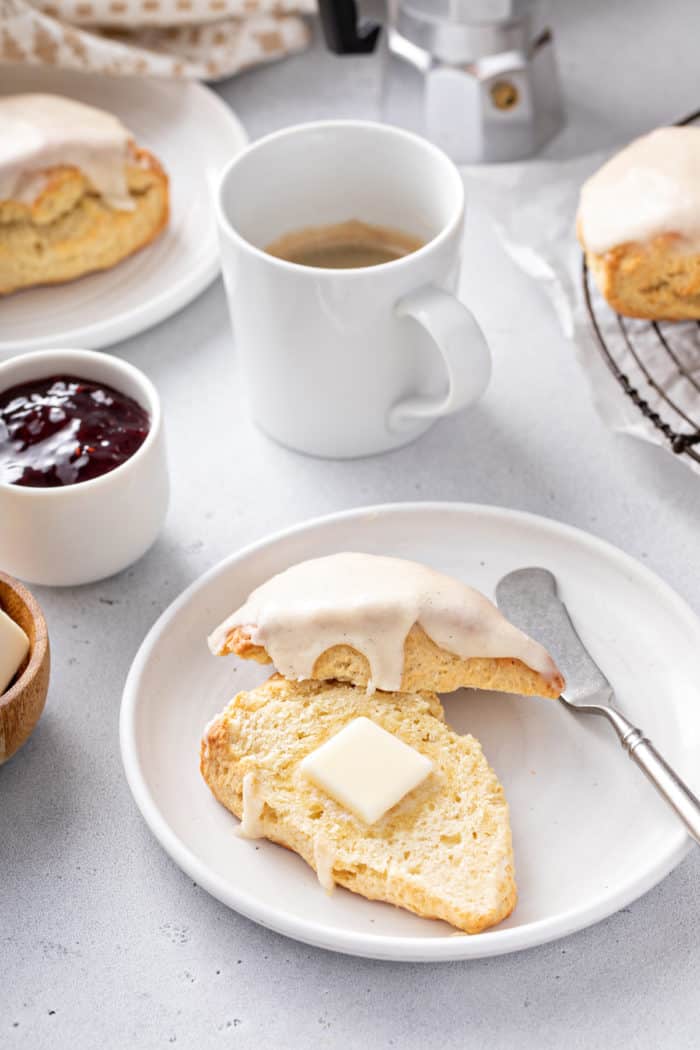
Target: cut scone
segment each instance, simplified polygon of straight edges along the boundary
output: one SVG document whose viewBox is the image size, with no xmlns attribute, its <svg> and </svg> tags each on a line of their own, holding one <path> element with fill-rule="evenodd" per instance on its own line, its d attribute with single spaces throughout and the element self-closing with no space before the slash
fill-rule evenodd
<svg viewBox="0 0 700 1050">
<path fill-rule="evenodd" d="M 557 698 L 565 685 L 560 674 L 547 678 L 517 659 L 498 657 L 474 657 L 464 660 L 437 646 L 419 625 L 414 625 L 406 637 L 404 645 L 404 659 L 400 690 L 406 692 L 428 690 L 440 693 L 468 687 L 509 693 Z M 313 664 L 312 678 L 318 680 L 338 680 L 366 688 L 371 678 L 369 662 L 365 656 L 349 645 L 338 645 L 325 650 Z M 225 645 L 220 654 L 234 653 L 242 658 L 254 660 L 262 664 L 269 664 L 273 661 L 264 647 L 252 643 L 249 628 L 237 627 L 231 629 Z"/>
<path fill-rule="evenodd" d="M 700 320 L 700 129 L 696 127 L 662 127 L 638 139 L 610 159 L 583 184 L 577 218 L 577 234 L 589 268 L 602 295 L 616 312 L 631 317 L 655 320 Z"/>
<path fill-rule="evenodd" d="M 58 96 L 26 95 L 0 98 L 0 137 L 4 141 L 0 165 L 0 296 L 31 286 L 66 282 L 95 271 L 107 269 L 153 241 L 167 224 L 169 213 L 168 179 L 156 157 L 135 145 L 128 131 L 112 115 Z"/>
<path fill-rule="evenodd" d="M 341 680 L 372 690 L 445 692 L 467 687 L 557 698 L 565 683 L 551 656 L 542 646 L 512 625 L 484 595 L 465 584 L 421 564 L 402 559 L 351 552 L 345 552 L 294 564 L 254 590 L 242 607 L 222 622 L 209 638 L 210 649 L 219 656 L 234 653 L 240 657 L 273 664 L 288 680 Z"/>
<path fill-rule="evenodd" d="M 257 797 L 256 816 L 260 834 L 295 851 L 322 877 L 368 898 L 389 902 L 425 917 L 442 919 L 468 933 L 476 933 L 508 917 L 517 901 L 508 808 L 502 788 L 475 738 L 458 736 L 442 721 L 442 709 L 435 695 L 376 693 L 372 696 L 347 684 L 313 682 L 291 683 L 276 674 L 257 689 L 239 694 L 205 731 L 201 747 L 201 773 L 217 799 L 239 818 L 243 817 L 244 778 Z M 304 758 L 357 717 L 366 717 L 433 761 L 433 773 L 370 827 L 306 778 L 299 766 Z"/>
</svg>

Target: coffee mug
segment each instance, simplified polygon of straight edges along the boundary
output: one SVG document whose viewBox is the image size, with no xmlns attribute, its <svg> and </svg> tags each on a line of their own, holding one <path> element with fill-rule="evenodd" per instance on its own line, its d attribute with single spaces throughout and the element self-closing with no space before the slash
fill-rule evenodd
<svg viewBox="0 0 700 1050">
<path fill-rule="evenodd" d="M 360 121 L 327 121 L 295 126 L 261 139 L 236 156 L 220 177 L 217 200 L 224 280 L 251 413 L 262 429 L 281 444 L 305 453 L 334 458 L 349 458 L 377 453 L 404 445 L 426 431 L 435 420 L 472 404 L 487 388 L 491 365 L 488 347 L 476 320 L 456 296 L 464 221 L 464 188 L 458 170 L 443 152 L 420 137 L 390 126 Z M 265 246 L 293 231 L 354 220 L 400 230 L 424 242 L 421 248 L 392 261 L 354 269 L 334 269 L 302 265 L 266 253 Z"/>
</svg>

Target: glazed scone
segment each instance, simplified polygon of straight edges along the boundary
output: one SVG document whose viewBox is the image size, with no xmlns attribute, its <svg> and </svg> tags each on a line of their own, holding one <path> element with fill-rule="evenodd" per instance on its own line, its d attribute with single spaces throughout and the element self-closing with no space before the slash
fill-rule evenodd
<svg viewBox="0 0 700 1050">
<path fill-rule="evenodd" d="M 215 797 L 240 819 L 243 815 L 244 779 L 255 787 L 257 829 L 261 835 L 298 853 L 320 876 L 368 898 L 385 901 L 425 917 L 441 919 L 468 933 L 476 933 L 506 918 L 517 902 L 508 807 L 501 786 L 475 738 L 454 734 L 443 721 L 439 701 L 433 694 L 368 694 L 347 684 L 313 682 L 291 683 L 276 674 L 257 689 L 239 694 L 205 731 L 201 747 L 201 772 Z M 299 766 L 304 758 L 355 719 L 363 715 L 433 761 L 433 773 L 370 827 L 308 780 Z"/>
<path fill-rule="evenodd" d="M 31 286 L 64 282 L 98 270 L 107 269 L 151 242 L 167 225 L 169 210 L 168 178 L 154 156 L 134 143 L 127 129 L 110 114 L 59 96 L 21 95 L 0 98 L 0 295 Z"/>
<path fill-rule="evenodd" d="M 518 694 L 558 698 L 564 686 L 562 677 L 546 678 L 516 658 L 474 657 L 463 660 L 435 644 L 420 626 L 414 624 L 404 642 L 403 670 L 399 687 L 402 692 L 428 690 L 440 693 L 450 692 L 462 688 L 472 688 Z M 366 688 L 371 679 L 369 662 L 364 654 L 349 645 L 336 645 L 324 651 L 314 663 L 311 678 L 318 680 L 338 680 Z M 265 664 L 274 662 L 263 647 L 251 643 L 249 628 L 235 627 L 229 633 L 226 644 L 220 655 L 230 653 Z"/>
<path fill-rule="evenodd" d="M 368 689 L 447 692 L 467 687 L 557 698 L 565 682 L 548 652 L 508 622 L 492 603 L 476 590 L 418 563 L 373 555 L 345 553 L 300 563 L 269 580 L 250 595 L 246 603 L 215 630 L 209 640 L 211 651 L 220 656 L 230 653 L 265 664 L 271 663 L 290 680 L 341 680 Z"/>
<path fill-rule="evenodd" d="M 665 127 L 636 140 L 606 163 L 583 185 L 577 220 L 577 231 L 588 265 L 601 293 L 615 311 L 627 316 L 653 320 L 700 320 L 700 127 Z"/>
</svg>

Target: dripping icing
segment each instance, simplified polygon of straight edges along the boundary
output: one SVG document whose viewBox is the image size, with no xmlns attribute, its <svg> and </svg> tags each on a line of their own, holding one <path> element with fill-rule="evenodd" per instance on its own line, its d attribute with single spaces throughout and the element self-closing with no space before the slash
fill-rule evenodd
<svg viewBox="0 0 700 1050">
<path fill-rule="evenodd" d="M 252 643 L 265 647 L 278 671 L 292 681 L 309 679 L 319 655 L 335 645 L 347 644 L 366 656 L 369 663 L 373 688 L 390 691 L 401 689 L 405 639 L 415 623 L 439 646 L 464 660 L 474 657 L 517 658 L 551 682 L 559 673 L 547 650 L 508 622 L 485 596 L 461 582 L 415 562 L 359 553 L 342 553 L 299 563 L 267 581 L 253 592 L 243 606 L 224 621 L 208 639 L 212 652 L 221 653 L 231 630 L 238 626 L 250 629 Z"/>
<path fill-rule="evenodd" d="M 253 772 L 248 772 L 243 776 L 242 791 L 242 801 L 243 805 L 241 822 L 237 830 L 239 837 L 250 839 L 264 838 L 264 831 L 261 820 L 262 811 L 265 803 L 262 797 L 257 779 Z"/>
<path fill-rule="evenodd" d="M 335 880 L 333 874 L 333 868 L 336 858 L 335 852 L 321 835 L 314 837 L 313 844 L 313 855 L 314 865 L 319 883 L 328 894 L 332 893 L 335 887 Z"/>
<path fill-rule="evenodd" d="M 132 211 L 134 205 L 127 187 L 125 169 L 129 152 L 130 133 L 114 115 L 62 96 L 39 94 L 23 94 L 0 98 L 0 200 L 18 199 L 29 202 L 35 199 L 47 182 L 40 174 L 56 167 L 77 167 L 85 173 L 97 193 L 113 208 Z"/>
</svg>

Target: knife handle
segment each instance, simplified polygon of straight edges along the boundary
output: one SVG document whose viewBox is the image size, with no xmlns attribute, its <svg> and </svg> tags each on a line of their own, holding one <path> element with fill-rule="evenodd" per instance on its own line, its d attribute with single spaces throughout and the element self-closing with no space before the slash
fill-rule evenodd
<svg viewBox="0 0 700 1050">
<path fill-rule="evenodd" d="M 643 771 L 647 777 L 678 815 L 695 841 L 700 845 L 700 801 L 656 749 L 639 728 L 631 727 L 630 731 L 621 736 L 621 743 L 630 756 Z"/>
</svg>

